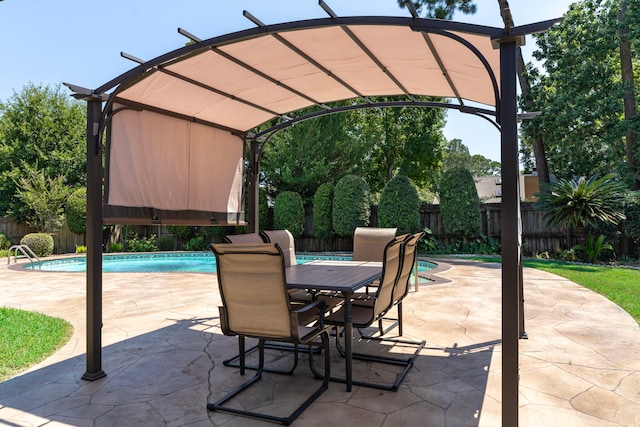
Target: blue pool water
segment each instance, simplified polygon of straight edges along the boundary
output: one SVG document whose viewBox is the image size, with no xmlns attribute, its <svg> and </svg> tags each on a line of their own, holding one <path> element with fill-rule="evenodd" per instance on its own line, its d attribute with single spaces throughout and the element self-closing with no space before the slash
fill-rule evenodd
<svg viewBox="0 0 640 427">
<path fill-rule="evenodd" d="M 209 252 L 162 252 L 158 253 L 148 253 L 117 255 L 103 255 L 103 272 L 168 272 L 215 273 L 216 269 L 215 257 Z M 34 263 L 33 269 L 45 271 L 86 272 L 86 257 L 74 257 L 54 260 L 48 260 Z M 351 260 L 351 256 L 319 254 L 296 254 L 298 264 L 319 259 L 342 260 Z M 429 270 L 435 267 L 435 264 L 424 261 L 419 261 L 418 268 L 419 272 Z M 32 268 L 30 264 L 26 264 L 25 268 Z"/>
</svg>

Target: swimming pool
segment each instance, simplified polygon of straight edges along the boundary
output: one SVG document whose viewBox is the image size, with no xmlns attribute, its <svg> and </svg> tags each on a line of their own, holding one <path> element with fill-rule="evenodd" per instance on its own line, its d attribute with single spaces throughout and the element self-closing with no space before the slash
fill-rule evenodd
<svg viewBox="0 0 640 427">
<path fill-rule="evenodd" d="M 107 254 L 103 255 L 102 272 L 127 272 L 131 273 L 142 272 L 178 272 L 201 273 L 216 273 L 216 267 L 215 258 L 211 252 L 160 252 L 156 253 L 122 254 L 111 255 Z M 30 264 L 25 264 L 23 268 L 45 271 L 72 272 L 86 272 L 86 257 L 72 257 L 52 260 L 47 260 Z M 351 256 L 343 255 L 317 254 L 296 254 L 298 264 L 318 259 L 341 260 L 351 260 Z M 417 270 L 421 272 L 435 268 L 435 264 L 424 261 L 419 261 Z"/>
</svg>

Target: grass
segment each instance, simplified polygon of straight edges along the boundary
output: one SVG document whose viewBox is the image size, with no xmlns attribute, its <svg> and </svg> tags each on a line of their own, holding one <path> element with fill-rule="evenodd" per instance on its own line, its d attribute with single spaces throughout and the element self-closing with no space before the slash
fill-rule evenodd
<svg viewBox="0 0 640 427">
<path fill-rule="evenodd" d="M 71 337 L 73 330 L 72 325 L 65 320 L 48 316 L 38 313 L 15 309 L 0 307 L 0 381 L 7 379 L 43 360 L 65 344 Z"/>
<path fill-rule="evenodd" d="M 604 296 L 625 310 L 640 324 L 640 270 L 627 268 L 573 263 L 561 261 L 534 259 L 524 259 L 522 265 L 546 271 L 568 279 L 578 284 L 594 291 Z M 479 260 L 486 262 L 501 262 L 500 257 L 488 257 L 473 256 L 464 258 Z"/>
</svg>

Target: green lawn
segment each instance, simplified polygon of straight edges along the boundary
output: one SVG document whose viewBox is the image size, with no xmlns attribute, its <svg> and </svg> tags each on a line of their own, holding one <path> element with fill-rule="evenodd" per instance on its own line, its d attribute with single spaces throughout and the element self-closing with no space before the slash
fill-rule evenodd
<svg viewBox="0 0 640 427">
<path fill-rule="evenodd" d="M 50 317 L 43 314 L 8 308 L 0 307 L 0 382 L 43 360 L 65 344 L 71 336 L 73 331 L 72 325 L 62 319 Z"/>
<path fill-rule="evenodd" d="M 578 284 L 601 294 L 627 311 L 636 321 L 640 324 L 640 270 L 621 267 L 616 267 L 582 264 L 559 261 L 536 259 L 523 259 L 524 266 L 540 269 L 568 279 Z M 473 259 L 488 262 L 501 262 L 500 257 L 490 257 L 472 256 L 464 259 Z"/>
</svg>

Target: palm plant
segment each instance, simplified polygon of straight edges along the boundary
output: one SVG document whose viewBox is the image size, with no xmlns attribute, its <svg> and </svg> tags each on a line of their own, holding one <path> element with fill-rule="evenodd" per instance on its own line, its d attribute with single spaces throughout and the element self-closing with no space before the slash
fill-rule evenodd
<svg viewBox="0 0 640 427">
<path fill-rule="evenodd" d="M 612 224 L 617 224 L 626 218 L 623 210 L 625 187 L 621 182 L 616 180 L 612 173 L 601 177 L 597 174 L 588 179 L 583 177 L 573 180 L 563 179 L 553 183 L 542 183 L 541 192 L 536 194 L 537 198 L 536 208 L 543 211 L 543 217 L 547 225 L 559 225 L 566 227 L 568 240 L 567 247 L 571 246 L 571 233 L 574 228 L 596 227 L 599 223 Z"/>
</svg>

